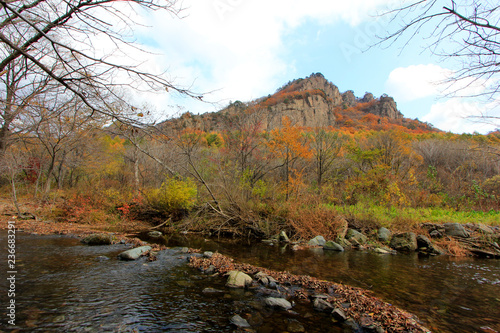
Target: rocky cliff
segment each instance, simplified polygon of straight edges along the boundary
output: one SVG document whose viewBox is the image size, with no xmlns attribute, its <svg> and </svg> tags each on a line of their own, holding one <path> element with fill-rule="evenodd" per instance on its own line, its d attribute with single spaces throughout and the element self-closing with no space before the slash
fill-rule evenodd
<svg viewBox="0 0 500 333">
<path fill-rule="evenodd" d="M 335 112 L 339 110 L 358 107 L 360 111 L 392 119 L 400 119 L 404 117 L 397 109 L 397 105 L 393 98 L 386 95 L 376 98 L 370 93 L 366 93 L 363 98 L 357 98 L 351 89 L 341 94 L 337 86 L 325 79 L 322 74 L 316 73 L 304 79 L 299 79 L 289 82 L 272 95 L 267 96 L 248 103 L 235 102 L 218 112 L 199 115 L 192 115 L 188 113 L 170 123 L 170 127 L 179 129 L 184 128 L 194 128 L 206 131 L 221 130 L 226 128 L 237 119 L 241 122 L 258 121 L 261 128 L 267 130 L 280 127 L 283 117 L 288 117 L 294 125 L 305 127 L 335 126 L 336 122 Z"/>
</svg>

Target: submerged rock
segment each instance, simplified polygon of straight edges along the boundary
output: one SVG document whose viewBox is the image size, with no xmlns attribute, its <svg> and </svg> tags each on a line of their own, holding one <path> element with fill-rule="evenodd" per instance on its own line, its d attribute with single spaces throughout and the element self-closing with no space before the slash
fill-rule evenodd
<svg viewBox="0 0 500 333">
<path fill-rule="evenodd" d="M 135 260 L 142 256 L 145 253 L 151 250 L 151 246 L 143 246 L 125 251 L 119 254 L 118 257 L 123 260 Z"/>
<path fill-rule="evenodd" d="M 411 232 L 408 232 L 399 234 L 393 236 L 390 243 L 390 247 L 398 251 L 402 251 L 407 252 L 415 251 L 418 248 L 417 241 L 415 233 Z"/>
<path fill-rule="evenodd" d="M 234 315 L 230 320 L 231 323 L 236 326 L 242 328 L 247 328 L 251 327 L 247 320 L 238 315 Z"/>
<path fill-rule="evenodd" d="M 269 297 L 264 299 L 264 303 L 268 306 L 275 308 L 283 309 L 284 310 L 288 310 L 292 308 L 292 304 L 290 302 L 283 298 L 279 298 Z"/>
<path fill-rule="evenodd" d="M 344 249 L 341 245 L 337 243 L 332 241 L 327 241 L 323 247 L 324 250 L 338 251 L 343 252 L 344 250 Z"/>
<path fill-rule="evenodd" d="M 227 274 L 229 275 L 226 285 L 227 286 L 231 288 L 243 288 L 251 284 L 253 280 L 250 276 L 242 272 L 238 271 L 231 271 Z"/>
<path fill-rule="evenodd" d="M 322 236 L 317 236 L 313 238 L 308 242 L 308 245 L 313 246 L 323 246 L 326 242 L 325 238 Z"/>
<path fill-rule="evenodd" d="M 112 244 L 113 238 L 111 235 L 107 234 L 91 234 L 91 235 L 84 237 L 81 241 L 82 243 L 93 246 L 94 245 L 108 245 Z"/>
<path fill-rule="evenodd" d="M 315 298 L 313 305 L 315 309 L 315 310 L 323 312 L 331 312 L 333 309 L 333 305 L 328 302 L 320 298 Z"/>
</svg>

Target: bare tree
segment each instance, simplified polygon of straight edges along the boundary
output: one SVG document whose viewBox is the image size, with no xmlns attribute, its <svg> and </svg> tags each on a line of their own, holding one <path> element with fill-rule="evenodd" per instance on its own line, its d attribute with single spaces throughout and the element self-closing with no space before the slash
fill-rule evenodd
<svg viewBox="0 0 500 333">
<path fill-rule="evenodd" d="M 163 10 L 167 13 L 176 16 L 182 11 L 176 0 L 0 0 L 0 74 L 5 86 L 5 91 L 0 102 L 5 115 L 0 121 L 0 149 L 6 147 L 6 143 L 1 140 L 8 135 L 12 122 L 21 112 L 19 106 L 30 102 L 30 95 L 26 94 L 15 103 L 9 100 L 9 90 L 12 96 L 14 89 L 22 82 L 20 74 L 23 69 L 36 73 L 37 77 L 63 88 L 64 94 L 71 95 L 85 104 L 90 115 L 97 113 L 127 121 L 133 120 L 119 109 L 111 107 L 109 98 L 122 99 L 117 93 L 122 88 L 141 89 L 151 91 L 173 91 L 199 99 L 203 96 L 177 86 L 165 77 L 164 73 L 151 73 L 141 70 L 141 64 L 137 62 L 132 64 L 127 60 L 115 60 L 114 53 L 131 49 L 142 50 L 132 41 L 134 25 L 133 16 L 145 11 Z M 102 51 L 96 41 L 115 46 L 113 51 Z M 33 86 L 32 94 L 44 93 Z M 129 110 L 135 111 L 133 106 L 129 104 Z"/>
<path fill-rule="evenodd" d="M 391 17 L 391 23 L 399 23 L 399 27 L 381 38 L 379 44 L 392 45 L 399 40 L 403 40 L 405 46 L 419 35 L 428 43 L 427 47 L 435 54 L 446 60 L 456 61 L 459 65 L 447 82 L 450 84 L 449 95 L 464 97 L 486 97 L 492 100 L 500 98 L 500 7 L 496 1 L 462 0 L 464 1 L 412 0 L 382 14 Z M 477 91 L 468 89 L 472 86 L 482 86 L 485 90 Z M 499 117 L 491 117 L 497 120 Z"/>
</svg>

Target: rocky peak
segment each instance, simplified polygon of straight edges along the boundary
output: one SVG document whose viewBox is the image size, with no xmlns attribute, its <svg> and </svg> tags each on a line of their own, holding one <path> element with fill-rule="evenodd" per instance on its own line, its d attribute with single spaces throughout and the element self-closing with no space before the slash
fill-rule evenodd
<svg viewBox="0 0 500 333">
<path fill-rule="evenodd" d="M 304 79 L 303 79 L 298 82 L 300 86 L 299 91 L 312 90 L 318 89 L 324 91 L 327 97 L 327 98 L 331 99 L 334 105 L 337 105 L 341 103 L 342 97 L 337 86 L 336 86 L 325 78 L 321 73 L 315 73 Z"/>
</svg>

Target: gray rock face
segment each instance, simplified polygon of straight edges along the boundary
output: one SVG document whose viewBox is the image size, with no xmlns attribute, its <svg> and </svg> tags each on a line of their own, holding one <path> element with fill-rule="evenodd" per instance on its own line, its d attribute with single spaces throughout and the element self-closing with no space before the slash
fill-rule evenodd
<svg viewBox="0 0 500 333">
<path fill-rule="evenodd" d="M 353 229 L 349 229 L 347 232 L 347 233 L 345 238 L 352 243 L 355 244 L 363 245 L 364 244 L 367 242 L 367 237 L 363 234 Z"/>
<path fill-rule="evenodd" d="M 382 242 L 386 242 L 390 240 L 392 234 L 390 230 L 384 227 L 381 227 L 378 231 L 377 237 L 378 235 L 378 240 Z"/>
<path fill-rule="evenodd" d="M 445 223 L 444 226 L 445 230 L 445 234 L 449 236 L 467 238 L 471 236 L 469 234 L 462 225 L 458 223 Z"/>
<path fill-rule="evenodd" d="M 283 298 L 281 298 L 267 297 L 269 298 L 265 298 L 264 302 L 267 306 L 275 308 L 283 309 L 284 310 L 288 310 L 292 308 L 292 304 L 290 302 Z"/>
<path fill-rule="evenodd" d="M 93 246 L 94 245 L 108 245 L 112 244 L 112 240 L 113 240 L 112 236 L 108 234 L 92 234 L 88 236 L 87 236 L 81 240 L 82 243 Z"/>
<path fill-rule="evenodd" d="M 416 235 L 412 232 L 406 232 L 408 233 L 404 233 L 398 234 L 393 236 L 390 243 L 390 247 L 398 251 L 409 252 L 414 251 L 418 248 L 417 244 Z"/>
<path fill-rule="evenodd" d="M 249 323 L 239 315 L 234 315 L 230 320 L 231 323 L 236 326 L 242 328 L 247 328 L 251 327 Z"/>
<path fill-rule="evenodd" d="M 323 246 L 326 242 L 326 241 L 323 236 L 317 236 L 313 238 L 308 242 L 308 245 L 313 246 Z"/>
<path fill-rule="evenodd" d="M 231 288 L 243 288 L 251 284 L 253 280 L 252 279 L 251 277 L 244 273 L 239 271 L 231 271 L 227 274 L 229 275 L 226 285 L 227 286 Z"/>
<path fill-rule="evenodd" d="M 141 256 L 148 251 L 152 250 L 151 246 L 142 246 L 136 248 L 125 251 L 119 254 L 118 257 L 123 260 L 135 260 L 139 258 Z"/>
<path fill-rule="evenodd" d="M 327 241 L 323 247 L 324 250 L 339 251 L 341 252 L 345 250 L 344 249 L 341 245 L 337 243 L 332 241 Z"/>
</svg>

